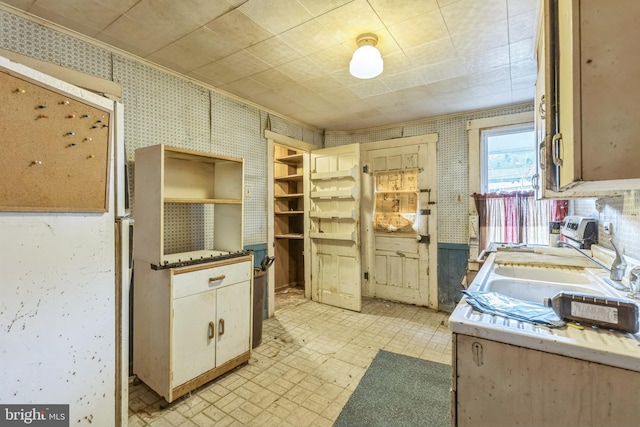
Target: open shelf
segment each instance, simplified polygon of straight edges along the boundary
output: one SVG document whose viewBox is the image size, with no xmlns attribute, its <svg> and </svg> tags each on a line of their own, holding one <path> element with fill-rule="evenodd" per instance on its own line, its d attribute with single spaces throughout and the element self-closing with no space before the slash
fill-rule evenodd
<svg viewBox="0 0 640 427">
<path fill-rule="evenodd" d="M 303 156 L 301 153 L 293 154 L 279 157 L 275 158 L 275 161 L 278 162 L 285 163 L 291 165 L 300 165 L 302 164 Z"/>
<path fill-rule="evenodd" d="M 311 180 L 327 180 L 343 178 L 348 178 L 355 179 L 357 171 L 355 168 L 351 168 L 351 169 L 320 173 L 315 172 L 311 174 Z"/>
<path fill-rule="evenodd" d="M 186 198 L 165 198 L 163 203 L 170 203 L 193 204 L 235 204 L 239 205 L 242 204 L 242 200 L 232 199 L 208 199 Z"/>
</svg>

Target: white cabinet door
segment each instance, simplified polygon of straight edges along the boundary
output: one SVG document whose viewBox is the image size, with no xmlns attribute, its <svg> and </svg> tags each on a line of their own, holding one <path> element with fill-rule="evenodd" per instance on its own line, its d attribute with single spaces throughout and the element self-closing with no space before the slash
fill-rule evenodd
<svg viewBox="0 0 640 427">
<path fill-rule="evenodd" d="M 313 300 L 323 303 L 356 311 L 361 310 L 361 267 L 359 237 L 360 197 L 359 144 L 348 145 L 312 151 L 310 155 L 309 180 L 310 184 L 309 200 L 311 293 Z"/>
<path fill-rule="evenodd" d="M 250 320 L 251 306 L 250 281 L 235 284 L 217 289 L 217 314 L 216 337 L 216 366 L 219 366 L 237 356 L 238 356 L 250 350 Z M 246 264 L 237 264 L 244 268 Z"/>
<path fill-rule="evenodd" d="M 178 386 L 216 367 L 216 348 L 215 335 L 217 335 L 216 324 L 216 290 L 207 291 L 176 299 L 173 302 L 173 332 L 172 355 L 172 387 Z"/>
</svg>

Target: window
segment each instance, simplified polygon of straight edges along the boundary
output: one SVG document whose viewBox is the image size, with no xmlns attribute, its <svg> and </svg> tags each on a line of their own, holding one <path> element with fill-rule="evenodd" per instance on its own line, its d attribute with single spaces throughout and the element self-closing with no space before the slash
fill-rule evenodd
<svg viewBox="0 0 640 427">
<path fill-rule="evenodd" d="M 481 165 L 481 193 L 487 193 L 522 191 L 528 191 L 532 189 L 532 180 L 536 170 L 535 134 L 533 124 L 528 124 L 486 129 L 481 131 L 481 145 L 480 149 Z"/>
</svg>

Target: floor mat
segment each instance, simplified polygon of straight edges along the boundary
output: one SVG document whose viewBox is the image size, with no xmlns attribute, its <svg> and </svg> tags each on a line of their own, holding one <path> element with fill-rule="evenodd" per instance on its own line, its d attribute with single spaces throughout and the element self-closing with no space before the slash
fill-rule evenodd
<svg viewBox="0 0 640 427">
<path fill-rule="evenodd" d="M 333 427 L 376 426 L 394 427 L 399 426 L 450 426 L 450 402 L 451 368 L 447 365 L 380 350 L 335 422 Z"/>
</svg>

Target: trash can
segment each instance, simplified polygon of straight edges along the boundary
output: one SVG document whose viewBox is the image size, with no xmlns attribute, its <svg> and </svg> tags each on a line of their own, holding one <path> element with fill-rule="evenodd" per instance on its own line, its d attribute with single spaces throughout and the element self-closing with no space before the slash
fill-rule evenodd
<svg viewBox="0 0 640 427">
<path fill-rule="evenodd" d="M 262 340 L 263 318 L 263 311 L 265 295 L 266 271 L 272 264 L 275 258 L 266 256 L 262 260 L 260 268 L 254 268 L 253 308 L 253 341 L 252 348 L 255 348 L 261 344 Z"/>
</svg>

